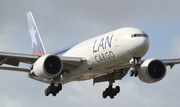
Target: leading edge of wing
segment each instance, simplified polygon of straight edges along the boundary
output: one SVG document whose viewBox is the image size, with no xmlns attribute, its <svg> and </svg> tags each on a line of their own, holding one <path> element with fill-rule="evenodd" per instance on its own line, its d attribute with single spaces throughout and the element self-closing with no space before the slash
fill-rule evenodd
<svg viewBox="0 0 180 107">
<path fill-rule="evenodd" d="M 170 66 L 171 69 L 175 64 L 179 64 L 180 63 L 180 59 L 176 58 L 178 59 L 160 59 L 160 61 L 162 61 L 166 66 Z"/>
<path fill-rule="evenodd" d="M 16 71 L 26 72 L 30 72 L 30 69 L 21 68 L 13 67 L 0 67 L 1 70 L 5 70 Z"/>
<path fill-rule="evenodd" d="M 22 62 L 30 64 L 34 63 L 40 56 L 36 55 L 28 54 L 17 53 L 5 52 L 0 52 L 0 58 L 1 58 L 0 62 L 1 66 L 4 62 L 3 63 L 3 58 L 4 58 L 8 59 L 6 61 L 10 59 L 13 60 L 19 60 L 17 61 Z"/>
<path fill-rule="evenodd" d="M 29 54 L 14 53 L 8 52 L 0 52 L 0 65 L 5 64 L 11 65 L 14 66 L 18 66 L 20 62 L 24 63 L 31 64 L 35 63 L 38 58 L 41 57 L 41 56 Z M 68 67 L 77 66 L 74 68 L 77 68 L 81 66 L 86 60 L 85 59 L 81 57 L 82 58 L 78 57 L 69 57 L 59 56 L 63 63 L 64 65 L 65 63 L 66 67 Z M 16 71 L 21 71 L 21 69 L 14 68 L 10 68 L 8 69 L 8 67 L 4 67 L 6 68 L 0 68 L 1 69 L 7 70 L 12 70 L 14 69 Z"/>
</svg>

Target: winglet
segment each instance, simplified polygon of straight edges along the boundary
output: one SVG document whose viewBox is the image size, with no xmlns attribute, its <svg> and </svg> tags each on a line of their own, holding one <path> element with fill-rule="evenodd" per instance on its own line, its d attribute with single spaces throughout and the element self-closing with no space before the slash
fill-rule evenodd
<svg viewBox="0 0 180 107">
<path fill-rule="evenodd" d="M 45 55 L 46 53 L 44 46 L 39 33 L 36 25 L 35 21 L 31 12 L 28 12 L 27 14 L 27 18 L 28 22 L 29 30 L 31 36 L 32 44 L 33 53 L 39 55 Z"/>
</svg>

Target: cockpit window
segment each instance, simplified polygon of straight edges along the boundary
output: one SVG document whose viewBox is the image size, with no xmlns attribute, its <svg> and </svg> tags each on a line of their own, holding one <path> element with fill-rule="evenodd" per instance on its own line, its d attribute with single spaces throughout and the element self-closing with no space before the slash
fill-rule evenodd
<svg viewBox="0 0 180 107">
<path fill-rule="evenodd" d="M 131 37 L 148 37 L 148 35 L 146 34 L 132 34 Z"/>
</svg>

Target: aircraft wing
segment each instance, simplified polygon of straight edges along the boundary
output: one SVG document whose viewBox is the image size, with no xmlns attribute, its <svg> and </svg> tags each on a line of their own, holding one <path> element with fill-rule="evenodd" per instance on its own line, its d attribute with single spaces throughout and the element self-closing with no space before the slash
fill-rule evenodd
<svg viewBox="0 0 180 107">
<path fill-rule="evenodd" d="M 15 53 L 5 52 L 0 52 L 0 65 L 5 64 L 16 66 L 18 66 L 20 62 L 31 64 L 35 62 L 40 56 L 36 55 L 28 54 Z"/>
<path fill-rule="evenodd" d="M 131 67 L 138 65 L 138 66 L 142 64 L 145 60 L 144 60 L 139 63 L 138 64 L 128 63 L 121 65 L 116 65 L 116 66 L 114 74 L 115 75 L 113 79 L 115 80 L 113 81 L 117 80 L 121 80 L 127 73 Z M 170 66 L 171 69 L 175 64 L 180 64 L 180 59 L 161 59 L 159 60 L 163 62 L 165 66 Z M 109 81 L 108 80 L 112 78 L 108 76 L 110 75 L 108 74 L 106 74 L 106 75 L 94 78 L 93 80 L 93 84 L 101 82 Z"/>
<path fill-rule="evenodd" d="M 170 66 L 171 69 L 175 64 L 179 64 L 180 63 L 180 59 L 161 59 L 161 60 L 166 66 Z"/>
<path fill-rule="evenodd" d="M 20 71 L 25 72 L 29 72 L 30 70 L 31 69 L 19 68 L 18 67 L 21 62 L 22 63 L 32 64 L 40 57 L 41 57 L 40 55 L 24 54 L 18 53 L 4 52 L 0 52 L 0 69 L 7 70 Z M 63 69 L 71 68 L 71 70 L 75 69 L 79 67 L 80 67 L 83 62 L 84 61 L 86 61 L 82 58 L 72 57 L 64 57 L 62 56 L 60 57 L 63 63 L 64 67 Z M 6 67 L 2 66 L 4 64 L 11 65 L 11 66 L 15 66 L 17 67 L 4 66 Z"/>
<path fill-rule="evenodd" d="M 24 54 L 18 53 L 4 52 L 0 52 L 0 61 L 0 69 L 6 70 L 19 71 L 26 72 L 30 72 L 30 69 L 22 68 L 18 68 L 19 64 L 19 63 L 23 63 L 32 64 L 40 57 L 41 57 L 40 55 Z M 81 66 L 85 60 L 84 58 L 68 57 L 64 57 L 62 56 L 60 57 L 63 62 L 64 68 L 62 69 L 66 70 L 66 69 L 70 70 L 74 70 Z M 115 76 L 114 80 L 119 80 L 123 78 L 127 73 L 131 67 L 135 66 L 137 64 L 128 63 L 127 64 L 119 65 L 116 66 L 116 71 L 118 71 L 114 74 Z M 161 60 L 166 66 L 170 66 L 171 69 L 175 64 L 179 64 L 180 63 L 180 59 L 161 59 Z M 108 81 L 108 74 L 100 77 L 95 77 L 94 79 L 94 83 L 102 82 L 104 81 Z M 1 66 L 1 65 L 5 64 L 9 64 L 7 65 L 18 66 L 16 67 L 7 67 Z M 143 62 L 139 63 L 140 64 L 144 63 Z M 109 69 L 111 69 L 110 67 Z"/>
</svg>

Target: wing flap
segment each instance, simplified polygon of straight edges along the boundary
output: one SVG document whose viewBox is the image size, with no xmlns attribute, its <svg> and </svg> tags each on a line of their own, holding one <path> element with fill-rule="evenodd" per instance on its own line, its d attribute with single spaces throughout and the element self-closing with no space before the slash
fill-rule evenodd
<svg viewBox="0 0 180 107">
<path fill-rule="evenodd" d="M 21 62 L 17 59 L 14 59 L 8 58 L 7 61 L 5 61 L 2 63 L 14 66 L 19 66 L 19 62 Z M 5 59 L 7 58 L 2 58 Z"/>
</svg>

